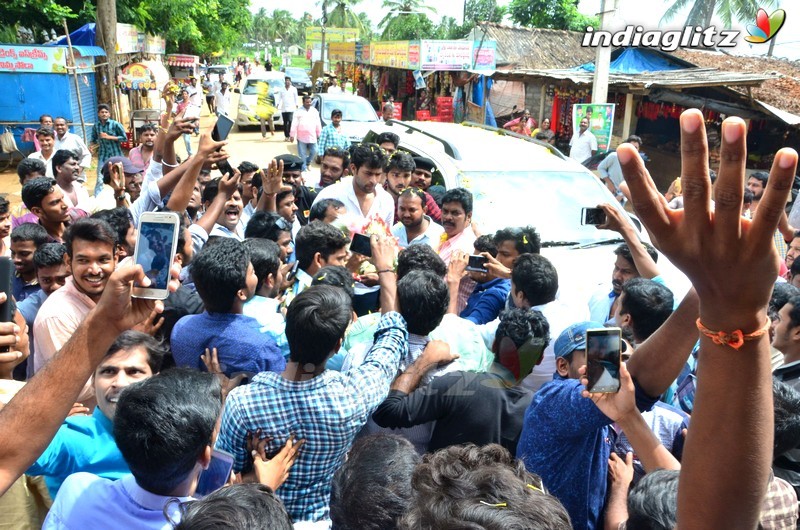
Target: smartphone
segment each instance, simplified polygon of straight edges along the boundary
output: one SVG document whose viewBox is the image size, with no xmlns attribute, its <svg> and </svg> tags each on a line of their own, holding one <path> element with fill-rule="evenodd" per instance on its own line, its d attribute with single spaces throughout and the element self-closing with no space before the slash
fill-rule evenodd
<svg viewBox="0 0 800 530">
<path fill-rule="evenodd" d="M 468 264 L 465 271 L 489 273 L 486 267 L 487 258 L 483 256 L 477 255 L 470 255 L 468 259 Z"/>
<path fill-rule="evenodd" d="M 590 329 L 586 331 L 586 361 L 587 390 L 592 393 L 615 393 L 619 391 L 620 385 L 621 339 L 621 328 L 610 328 Z"/>
<path fill-rule="evenodd" d="M 234 121 L 222 114 L 219 114 L 215 126 L 212 132 L 212 139 L 215 141 L 225 141 L 229 135 L 234 125 Z M 226 159 L 222 161 L 217 163 L 217 167 L 222 174 L 222 175 L 233 174 L 233 169 Z"/>
<path fill-rule="evenodd" d="M 194 496 L 200 498 L 206 496 L 223 487 L 229 481 L 233 467 L 234 461 L 233 455 L 222 450 L 214 449 L 212 455 L 209 467 L 201 472 L 196 490 Z"/>
<path fill-rule="evenodd" d="M 183 115 L 183 119 L 192 119 L 199 120 L 201 111 L 201 107 L 190 105 L 186 107 Z"/>
<path fill-rule="evenodd" d="M 12 307 L 14 305 L 12 301 L 13 293 L 13 280 L 15 268 L 10 257 L 0 257 L 0 290 L 6 294 L 7 300 L 0 307 L 0 322 L 11 322 L 13 319 Z"/>
<path fill-rule="evenodd" d="M 135 252 L 135 262 L 141 266 L 152 283 L 148 288 L 134 283 L 133 296 L 138 298 L 157 299 L 163 300 L 169 295 L 168 284 L 170 277 L 170 269 L 175 257 L 177 248 L 178 232 L 181 226 L 180 218 L 176 212 L 146 212 L 141 215 L 138 230 Z"/>
<path fill-rule="evenodd" d="M 351 251 L 368 257 L 372 257 L 371 250 L 371 244 L 370 237 L 359 233 L 354 233 L 350 248 Z"/>
<path fill-rule="evenodd" d="M 581 225 L 600 225 L 606 223 L 606 216 L 605 211 L 601 208 L 582 208 Z"/>
</svg>

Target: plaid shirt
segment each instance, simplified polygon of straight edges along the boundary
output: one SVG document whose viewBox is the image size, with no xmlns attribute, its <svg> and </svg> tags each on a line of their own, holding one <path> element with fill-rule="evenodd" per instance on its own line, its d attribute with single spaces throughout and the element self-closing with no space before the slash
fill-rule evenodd
<svg viewBox="0 0 800 530">
<path fill-rule="evenodd" d="M 90 143 L 98 143 L 98 168 L 102 168 L 104 162 L 108 159 L 115 156 L 123 156 L 120 142 L 126 141 L 127 137 L 124 127 L 118 122 L 112 119 L 108 119 L 104 124 L 98 120 L 92 128 Z M 120 141 L 101 139 L 101 133 L 106 133 L 117 137 Z"/>
<path fill-rule="evenodd" d="M 771 474 L 768 491 L 762 503 L 762 509 L 760 519 L 761 527 L 765 530 L 795 529 L 798 519 L 798 498 L 794 488 L 786 481 Z"/>
<path fill-rule="evenodd" d="M 329 124 L 323 128 L 318 141 L 317 151 L 320 156 L 324 155 L 326 149 L 330 147 L 338 147 L 342 149 L 347 149 L 350 145 L 349 139 L 344 135 L 338 132 L 337 131 L 333 124 Z"/>
<path fill-rule="evenodd" d="M 362 364 L 346 373 L 328 370 L 309 380 L 297 382 L 284 379 L 280 374 L 265 372 L 256 375 L 250 384 L 236 388 L 229 395 L 225 403 L 217 447 L 235 455 L 234 469 L 238 472 L 249 466 L 251 457 L 246 447 L 247 434 L 261 428 L 264 433 L 274 438 L 267 446 L 268 455 L 277 453 L 291 433 L 306 441 L 287 481 L 281 486 L 279 493 L 293 521 L 319 521 L 329 517 L 330 486 L 333 474 L 341 465 L 356 436 L 373 412 L 388 395 L 389 387 L 397 373 L 400 358 L 408 349 L 405 320 L 396 312 L 383 314 L 377 330 L 375 343 Z"/>
</svg>

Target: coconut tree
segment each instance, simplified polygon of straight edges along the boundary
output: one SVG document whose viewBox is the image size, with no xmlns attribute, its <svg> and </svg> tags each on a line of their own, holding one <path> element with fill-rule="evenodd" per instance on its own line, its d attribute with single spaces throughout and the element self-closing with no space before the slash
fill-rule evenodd
<svg viewBox="0 0 800 530">
<path fill-rule="evenodd" d="M 362 1 L 360 0 L 321 0 L 320 5 L 324 7 L 327 12 L 327 21 L 326 26 L 330 27 L 345 28 L 354 28 L 358 29 L 360 33 L 365 31 L 364 24 L 354 10 L 354 6 Z"/>
<path fill-rule="evenodd" d="M 395 20 L 399 17 L 405 17 L 419 14 L 423 10 L 427 10 L 432 14 L 436 14 L 436 9 L 425 4 L 423 0 L 383 0 L 382 8 L 390 10 L 378 24 L 378 28 L 384 28 L 385 34 L 394 19 Z"/>
<path fill-rule="evenodd" d="M 755 22 L 757 12 L 759 8 L 770 8 L 776 4 L 775 0 L 674 0 L 671 6 L 667 9 L 662 18 L 662 22 L 669 22 L 679 13 L 690 7 L 685 26 L 695 26 L 710 27 L 712 16 L 716 13 L 725 26 L 730 27 L 733 22 Z"/>
</svg>

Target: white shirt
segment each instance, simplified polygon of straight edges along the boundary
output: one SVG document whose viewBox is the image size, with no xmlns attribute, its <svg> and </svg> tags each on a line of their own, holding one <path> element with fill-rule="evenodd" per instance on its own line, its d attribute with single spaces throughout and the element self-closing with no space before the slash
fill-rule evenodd
<svg viewBox="0 0 800 530">
<path fill-rule="evenodd" d="M 80 136 L 67 131 L 61 139 L 56 133 L 56 136 L 54 146 L 54 152 L 63 149 L 67 149 L 77 153 L 80 159 L 80 165 L 85 168 L 91 167 L 92 155 L 85 143 Z"/>
<path fill-rule="evenodd" d="M 202 91 L 195 87 L 190 84 L 186 86 L 187 93 L 188 91 L 190 101 L 190 105 L 198 107 L 202 107 Z"/>
<path fill-rule="evenodd" d="M 31 158 L 41 160 L 45 164 L 46 172 L 45 176 L 50 178 L 54 178 L 53 170 L 51 161 L 55 153 L 55 149 L 49 158 L 45 159 L 41 151 L 37 151 L 30 154 L 27 158 Z"/>
<path fill-rule="evenodd" d="M 94 211 L 94 199 L 88 195 L 88 191 L 77 181 L 73 183 L 73 189 L 77 198 L 77 202 L 74 203 L 67 192 L 57 184 L 56 186 L 63 192 L 65 203 L 71 208 L 78 208 L 88 213 Z"/>
<path fill-rule="evenodd" d="M 443 227 L 434 222 L 429 216 L 425 215 L 424 219 L 428 221 L 429 225 L 425 232 L 419 235 L 409 242 L 406 227 L 400 222 L 396 223 L 391 230 L 392 234 L 397 237 L 400 248 L 405 248 L 413 244 L 426 244 L 430 246 L 436 251 L 439 247 L 441 236 L 444 231 Z"/>
<path fill-rule="evenodd" d="M 290 86 L 288 89 L 284 87 L 277 92 L 276 104 L 280 112 L 294 112 L 297 108 L 298 95 L 297 90 L 294 86 Z"/>
<path fill-rule="evenodd" d="M 327 93 L 332 94 L 338 94 L 343 93 L 343 92 L 342 88 L 336 85 L 332 85 L 328 87 L 327 92 Z"/>
<path fill-rule="evenodd" d="M 221 90 L 217 90 L 215 94 L 215 104 L 217 112 L 225 115 L 229 115 L 230 105 L 231 99 L 230 90 L 227 90 L 224 94 Z"/>
<path fill-rule="evenodd" d="M 576 131 L 570 141 L 570 158 L 580 163 L 592 156 L 592 151 L 596 151 L 598 147 L 595 136 L 588 130 L 581 134 L 580 131 Z"/>
</svg>

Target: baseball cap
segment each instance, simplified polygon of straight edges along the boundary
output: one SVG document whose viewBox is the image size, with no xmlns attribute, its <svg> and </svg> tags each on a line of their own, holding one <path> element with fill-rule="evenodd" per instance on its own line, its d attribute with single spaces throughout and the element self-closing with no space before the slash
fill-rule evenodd
<svg viewBox="0 0 800 530">
<path fill-rule="evenodd" d="M 104 176 L 108 175 L 109 168 L 113 165 L 121 162 L 123 166 L 123 172 L 127 174 L 135 174 L 142 173 L 144 169 L 134 164 L 128 157 L 116 156 L 106 160 L 101 171 Z"/>
<path fill-rule="evenodd" d="M 591 329 L 604 328 L 602 323 L 591 321 L 585 321 L 573 324 L 565 329 L 556 340 L 554 346 L 554 353 L 556 358 L 560 357 L 564 357 L 572 353 L 574 350 L 586 348 L 586 330 Z"/>
<path fill-rule="evenodd" d="M 284 171 L 301 171 L 302 169 L 303 162 L 301 158 L 297 156 L 289 154 L 283 154 L 275 157 L 275 160 L 279 161 L 283 161 L 284 165 Z"/>
<path fill-rule="evenodd" d="M 417 169 L 422 169 L 427 171 L 432 172 L 436 171 L 435 163 L 430 159 L 426 157 L 413 157 L 414 162 Z"/>
</svg>

